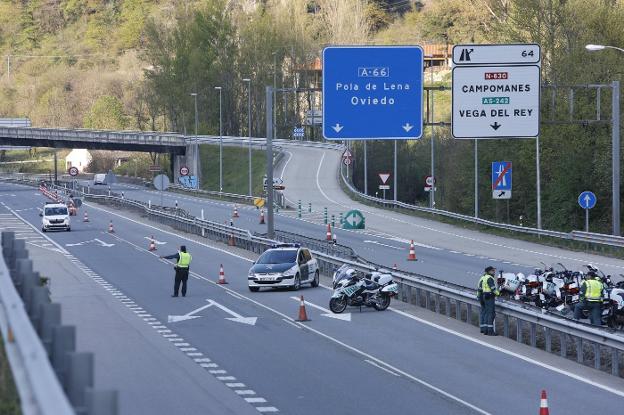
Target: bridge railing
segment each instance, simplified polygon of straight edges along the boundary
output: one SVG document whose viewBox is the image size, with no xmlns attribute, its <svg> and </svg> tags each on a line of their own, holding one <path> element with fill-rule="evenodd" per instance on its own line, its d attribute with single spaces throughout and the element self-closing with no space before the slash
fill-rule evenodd
<svg viewBox="0 0 624 415">
<path fill-rule="evenodd" d="M 497 300 L 496 310 L 497 314 L 496 325 L 499 333 L 520 343 L 568 358 L 620 377 L 624 377 L 624 337 L 623 333 L 582 323 L 536 307 L 511 300 Z M 415 273 L 387 269 L 400 286 L 399 300 L 401 300 L 474 326 L 478 324 L 480 305 L 476 298 L 475 290 Z M 191 217 L 181 217 L 146 207 L 143 203 L 105 195 L 93 196 L 86 194 L 85 198 L 114 203 L 120 207 L 134 207 L 142 209 L 150 219 L 186 232 L 260 253 L 279 241 L 252 234 L 248 230 Z M 381 267 L 352 258 L 339 249 L 333 250 L 312 249 L 319 263 L 320 271 L 329 277 L 336 269 L 345 264 L 364 272 L 371 272 Z M 293 237 L 288 240 L 306 245 L 307 241 Z"/>
</svg>

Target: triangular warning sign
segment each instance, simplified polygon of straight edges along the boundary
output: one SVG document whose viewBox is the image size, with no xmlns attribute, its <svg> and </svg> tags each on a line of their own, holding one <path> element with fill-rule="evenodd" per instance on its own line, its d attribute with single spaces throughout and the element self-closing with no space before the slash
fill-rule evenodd
<svg viewBox="0 0 624 415">
<path fill-rule="evenodd" d="M 385 184 L 389 178 L 390 176 L 390 174 L 388 173 L 379 173 L 379 176 L 382 182 L 382 184 Z"/>
</svg>

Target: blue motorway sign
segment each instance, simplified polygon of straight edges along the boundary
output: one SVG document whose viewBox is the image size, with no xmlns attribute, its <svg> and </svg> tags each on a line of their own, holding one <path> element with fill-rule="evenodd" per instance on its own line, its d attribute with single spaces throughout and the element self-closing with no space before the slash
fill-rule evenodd
<svg viewBox="0 0 624 415">
<path fill-rule="evenodd" d="M 597 200 L 596 196 L 593 192 L 589 191 L 584 191 L 579 195 L 578 200 L 578 204 L 584 209 L 592 209 L 596 204 Z"/>
<path fill-rule="evenodd" d="M 327 140 L 382 139 L 416 139 L 422 137 L 423 117 L 423 52 L 420 46 L 349 46 L 343 47 L 334 46 L 323 49 L 323 135 Z"/>
<path fill-rule="evenodd" d="M 492 162 L 492 190 L 512 190 L 512 163 L 503 161 L 504 162 Z"/>
</svg>

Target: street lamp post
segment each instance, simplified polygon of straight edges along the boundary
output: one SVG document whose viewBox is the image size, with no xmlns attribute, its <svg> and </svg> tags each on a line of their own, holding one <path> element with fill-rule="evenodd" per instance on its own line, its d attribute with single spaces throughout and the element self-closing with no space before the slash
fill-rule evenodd
<svg viewBox="0 0 624 415">
<path fill-rule="evenodd" d="M 223 142 L 222 119 L 222 87 L 218 86 L 214 89 L 219 91 L 219 133 L 220 137 L 219 146 L 219 191 L 222 192 L 223 190 Z"/>
<path fill-rule="evenodd" d="M 241 80 L 247 84 L 248 90 L 248 135 L 249 139 L 248 154 L 248 166 L 249 172 L 248 170 L 249 178 L 248 176 L 249 184 L 249 196 L 252 197 L 252 148 L 251 150 L 252 145 L 251 136 L 252 138 L 251 126 L 252 128 L 251 109 L 251 79 L 247 78 Z"/>
<path fill-rule="evenodd" d="M 613 81 L 612 84 L 612 234 L 616 236 L 621 236 L 620 221 L 620 81 Z M 605 45 L 588 44 L 584 47 L 590 52 L 599 51 L 606 49 L 613 49 L 624 53 L 624 49 L 617 47 Z"/>
</svg>

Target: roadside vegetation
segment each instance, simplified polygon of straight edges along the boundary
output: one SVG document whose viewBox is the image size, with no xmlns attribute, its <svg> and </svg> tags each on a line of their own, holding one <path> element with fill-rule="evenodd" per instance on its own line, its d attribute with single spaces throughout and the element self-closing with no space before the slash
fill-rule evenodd
<svg viewBox="0 0 624 415">
<path fill-rule="evenodd" d="M 5 351 L 3 339 L 0 343 L 0 414 L 7 415 L 19 415 L 22 413 L 20 407 L 19 399 L 8 360 Z"/>
</svg>

